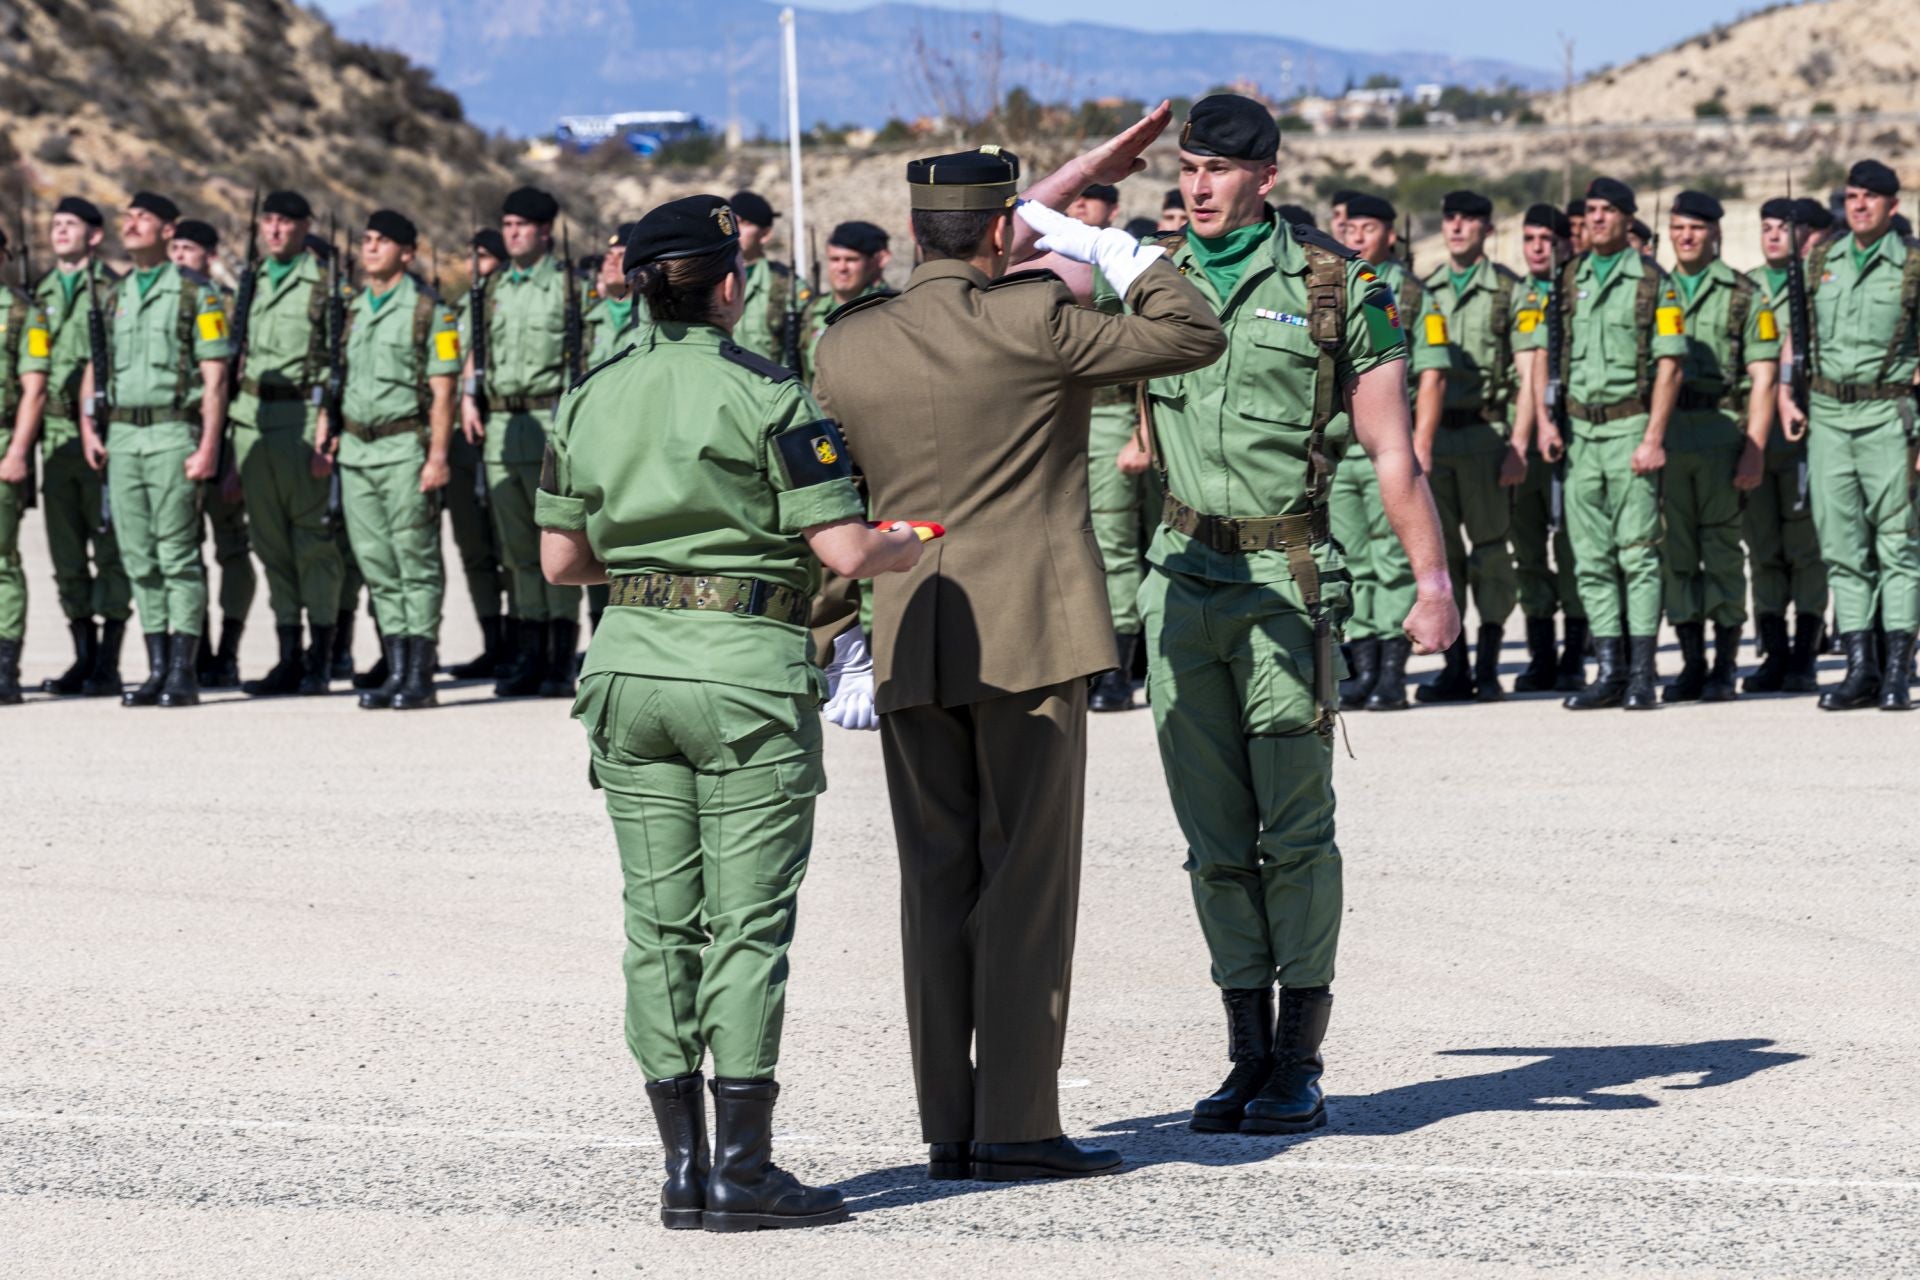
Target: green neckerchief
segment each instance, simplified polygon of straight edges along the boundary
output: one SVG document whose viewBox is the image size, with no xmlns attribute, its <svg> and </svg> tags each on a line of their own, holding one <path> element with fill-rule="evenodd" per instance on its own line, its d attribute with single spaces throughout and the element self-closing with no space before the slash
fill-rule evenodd
<svg viewBox="0 0 1920 1280">
<path fill-rule="evenodd" d="M 1678 284 L 1686 302 L 1691 305 L 1708 275 L 1710 263 L 1703 266 L 1699 273 L 1693 274 L 1677 269 L 1674 273 L 1674 277 Z"/>
<path fill-rule="evenodd" d="M 616 333 L 625 329 L 632 313 L 634 303 L 631 297 L 620 299 L 608 297 L 605 302 L 613 323 L 613 328 Z"/>
<path fill-rule="evenodd" d="M 1187 240 L 1199 265 L 1223 302 L 1229 298 L 1256 250 L 1270 238 L 1273 228 L 1272 220 L 1263 220 L 1212 239 L 1203 239 L 1189 226 Z"/>
<path fill-rule="evenodd" d="M 158 279 L 168 264 L 163 262 L 151 268 L 142 270 L 138 269 L 134 271 L 135 282 L 139 295 L 144 298 Z"/>
<path fill-rule="evenodd" d="M 261 264 L 271 287 L 276 289 L 282 281 L 295 270 L 304 254 L 303 253 L 284 261 L 269 255 Z"/>
<path fill-rule="evenodd" d="M 61 270 L 56 272 L 56 278 L 63 292 L 65 302 L 71 303 L 90 272 L 91 262 L 73 271 Z"/>
<path fill-rule="evenodd" d="M 1463 295 L 1481 264 L 1477 262 L 1464 271 L 1455 271 L 1449 265 L 1448 274 L 1452 289 L 1457 297 Z"/>
<path fill-rule="evenodd" d="M 383 293 L 375 293 L 370 285 L 367 291 L 369 314 L 377 314 L 387 301 L 397 294 L 400 282 L 396 281 L 394 286 Z"/>
<path fill-rule="evenodd" d="M 1595 251 L 1590 254 L 1590 261 L 1597 283 L 1604 285 L 1615 267 L 1631 253 L 1631 245 L 1612 254 L 1603 255 Z"/>
</svg>

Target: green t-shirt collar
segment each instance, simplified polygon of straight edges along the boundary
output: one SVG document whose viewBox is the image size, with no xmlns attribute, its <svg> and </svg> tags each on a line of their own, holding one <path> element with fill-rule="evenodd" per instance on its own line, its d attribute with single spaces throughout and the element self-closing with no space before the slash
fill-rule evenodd
<svg viewBox="0 0 1920 1280">
<path fill-rule="evenodd" d="M 305 250 L 284 261 L 269 255 L 261 264 L 271 287 L 276 288 L 299 267 L 306 254 Z"/>
<path fill-rule="evenodd" d="M 1632 253 L 1632 247 L 1629 245 L 1611 254 L 1601 254 L 1596 251 L 1590 253 L 1590 264 L 1596 280 L 1604 285 L 1616 267 Z"/>
<path fill-rule="evenodd" d="M 1271 220 L 1263 220 L 1210 239 L 1201 238 L 1189 226 L 1187 241 L 1195 259 L 1218 295 L 1224 301 L 1230 297 L 1255 253 L 1274 234 Z"/>
<path fill-rule="evenodd" d="M 1709 277 L 1712 265 L 1709 261 L 1697 274 L 1690 274 L 1677 268 L 1673 275 L 1686 302 L 1690 304 L 1696 299 L 1703 285 Z"/>
<path fill-rule="evenodd" d="M 1463 295 L 1481 267 L 1482 262 L 1476 262 L 1464 271 L 1456 271 L 1449 266 L 1447 270 L 1450 284 L 1456 296 Z"/>
<path fill-rule="evenodd" d="M 148 294 L 153 286 L 164 272 L 169 263 L 163 262 L 151 268 L 134 270 L 133 275 L 139 295 L 143 298 Z"/>
</svg>

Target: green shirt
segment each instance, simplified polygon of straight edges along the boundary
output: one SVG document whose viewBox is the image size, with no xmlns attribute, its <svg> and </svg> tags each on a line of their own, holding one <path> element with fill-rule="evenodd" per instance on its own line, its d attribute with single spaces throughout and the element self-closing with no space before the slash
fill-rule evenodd
<svg viewBox="0 0 1920 1280">
<path fill-rule="evenodd" d="M 189 276 L 170 262 L 162 265 L 151 287 L 143 292 L 131 275 L 116 283 L 109 326 L 112 368 L 109 402 L 116 408 L 180 408 L 180 421 L 190 421 L 205 389 L 198 368 L 199 362 L 229 359 L 233 353 L 222 298 L 205 277 Z"/>
<path fill-rule="evenodd" d="M 1653 363 L 1662 358 L 1684 359 L 1688 349 L 1677 291 L 1653 260 L 1622 250 L 1602 281 L 1591 253 L 1580 256 L 1574 269 L 1574 309 L 1570 325 L 1572 356 L 1566 377 L 1568 398 L 1574 404 L 1603 407 L 1645 396 L 1654 375 Z M 1614 437 L 1644 430 L 1645 413 L 1602 424 L 1572 416 L 1575 435 L 1593 438 Z M 1642 281 L 1650 276 L 1655 282 L 1654 314 L 1649 317 L 1645 335 L 1650 343 L 1644 388 L 1639 357 L 1643 331 L 1636 317 Z"/>
<path fill-rule="evenodd" d="M 732 335 L 737 344 L 766 358 L 784 363 L 784 328 L 786 311 L 791 293 L 792 273 L 788 266 L 762 258 L 746 266 L 746 288 L 743 314 Z"/>
<path fill-rule="evenodd" d="M 1450 347 L 1453 366 L 1447 381 L 1445 406 L 1448 411 L 1472 411 L 1490 407 L 1510 426 L 1518 382 L 1511 356 L 1521 343 L 1521 319 L 1530 291 L 1515 273 L 1485 259 L 1462 274 L 1443 267 L 1430 274 L 1426 282 L 1433 314 L 1443 321 L 1438 327 L 1426 316 L 1412 336 L 1415 348 L 1438 341 Z M 1496 313 L 1504 310 L 1503 332 L 1496 332 Z"/>
<path fill-rule="evenodd" d="M 247 323 L 242 385 L 234 388 L 230 415 L 237 423 L 263 428 L 304 427 L 312 415 L 310 388 L 325 377 L 326 356 L 324 338 L 327 272 L 314 254 L 303 252 L 284 265 L 268 258 L 257 277 Z M 263 401 L 246 384 L 277 392 L 275 399 Z"/>
<path fill-rule="evenodd" d="M 815 355 L 819 341 L 826 331 L 828 317 L 846 303 L 840 302 L 828 291 L 814 296 L 801 311 L 801 341 L 802 367 L 800 372 L 810 383 L 817 369 Z M 876 294 L 890 294 L 894 292 L 882 279 L 864 289 L 847 303 Z"/>
<path fill-rule="evenodd" d="M 1684 450 L 1720 447 L 1736 441 L 1747 409 L 1743 397 L 1752 384 L 1746 365 L 1779 360 L 1780 334 L 1769 296 L 1717 257 L 1693 278 L 1692 290 L 1683 303 L 1686 354 L 1683 361 L 1684 395 L 1726 398 L 1720 408 L 1676 411 L 1665 440 L 1668 448 Z M 1740 338 L 1739 368 L 1733 367 L 1735 341 L 1730 331 L 1734 296 L 1743 283 L 1752 287 Z M 1681 276 L 1681 292 L 1689 292 Z"/>
<path fill-rule="evenodd" d="M 10 436 L 14 423 L 14 411 L 19 399 L 18 376 L 25 373 L 46 373 L 50 365 L 51 337 L 47 318 L 40 305 L 12 288 L 0 285 L 0 409 L 0 440 Z"/>
<path fill-rule="evenodd" d="M 1547 334 L 1547 307 L 1551 304 L 1553 280 L 1529 275 L 1522 283 L 1523 292 L 1519 296 L 1516 304 L 1513 346 L 1515 352 L 1545 350 Z"/>
<path fill-rule="evenodd" d="M 376 440 L 360 440 L 349 433 L 341 438 L 339 460 L 342 466 L 370 466 L 421 460 L 431 402 L 430 377 L 458 377 L 462 358 L 456 314 L 410 275 L 403 275 L 398 284 L 379 301 L 364 289 L 349 303 L 347 311 L 346 379 L 341 401 L 346 422 L 371 427 L 415 417 L 421 421 L 420 432 L 399 434 Z"/>
<path fill-rule="evenodd" d="M 1851 235 L 1827 248 L 1823 262 L 1809 260 L 1809 283 L 1816 341 L 1812 373 L 1842 384 L 1911 383 L 1920 359 L 1916 346 L 1915 317 L 1901 315 L 1902 277 L 1913 249 L 1889 231 L 1861 256 Z M 1845 404 L 1814 390 L 1812 419 L 1817 423 L 1856 430 L 1880 425 L 1900 417 L 1900 400 L 1863 401 Z M 1889 348 L 1894 346 L 1894 359 L 1887 364 Z"/>
<path fill-rule="evenodd" d="M 42 444 L 47 454 L 77 439 L 80 386 L 90 354 L 88 295 L 78 287 L 82 275 L 91 277 L 104 312 L 112 307 L 111 286 L 117 277 L 97 260 L 81 271 L 68 273 L 55 269 L 42 278 L 34 294 L 48 319 L 51 336 L 48 391 L 50 398 L 42 429 Z"/>
<path fill-rule="evenodd" d="M 550 254 L 525 271 L 510 269 L 497 272 L 486 281 L 486 307 L 488 330 L 488 364 L 484 382 L 493 413 L 501 413 L 503 397 L 543 397 L 557 395 L 566 388 L 567 372 L 565 365 L 565 274 Z"/>
</svg>

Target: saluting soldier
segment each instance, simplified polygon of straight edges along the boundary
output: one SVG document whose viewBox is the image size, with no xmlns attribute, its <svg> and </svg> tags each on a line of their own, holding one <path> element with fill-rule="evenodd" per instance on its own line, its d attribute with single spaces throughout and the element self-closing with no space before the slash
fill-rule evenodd
<svg viewBox="0 0 1920 1280">
<path fill-rule="evenodd" d="M 1394 710 L 1407 708 L 1406 667 L 1412 644 L 1401 626 L 1415 605 L 1416 585 L 1412 565 L 1388 521 L 1369 453 L 1343 415 L 1328 434 L 1349 437 L 1328 496 L 1329 529 L 1351 577 L 1351 613 L 1344 631 L 1349 674 L 1339 685 L 1340 704 L 1345 709 Z M 1398 314 L 1414 323 L 1430 310 L 1430 294 L 1398 256 L 1397 214 L 1390 202 L 1375 194 L 1347 191 L 1341 206 L 1344 245 L 1355 251 L 1393 296 Z M 1432 436 L 1444 404 L 1452 358 L 1444 327 L 1414 341 L 1407 366 L 1416 442 Z"/>
<path fill-rule="evenodd" d="M 196 666 L 207 602 L 206 574 L 200 553 L 199 485 L 216 475 L 220 432 L 226 416 L 227 362 L 233 351 L 220 295 L 206 278 L 182 271 L 165 256 L 180 211 L 171 198 L 139 191 L 121 217 L 120 236 L 134 268 L 114 286 L 110 333 L 112 360 L 105 421 L 96 420 L 92 369 L 82 379 L 82 440 L 90 465 L 107 469 L 113 511 L 145 639 L 150 675 L 143 684 L 122 694 L 124 706 L 191 706 L 200 702 Z"/>
<path fill-rule="evenodd" d="M 825 788 L 818 706 L 824 687 L 804 625 L 820 562 L 850 577 L 911 567 L 921 554 L 914 531 L 870 529 L 837 432 L 790 370 L 731 342 L 742 314 L 746 282 L 732 212 L 717 196 L 692 196 L 657 207 L 637 222 L 624 255 L 651 319 L 637 340 L 568 391 L 552 433 L 537 500 L 542 562 L 550 579 L 577 584 L 611 581 L 609 613 L 590 641 L 575 713 L 587 733 L 592 784 L 603 791 L 626 878 L 626 1042 L 643 1071 L 667 1159 L 661 1218 L 667 1227 L 728 1231 L 824 1225 L 847 1217 L 839 1191 L 805 1186 L 770 1162 L 788 959 L 797 895 L 811 849 L 815 797 Z M 701 1067 L 711 1053 L 715 1123 L 710 1172 Z"/>
<path fill-rule="evenodd" d="M 1658 708 L 1655 655 L 1662 600 L 1659 473 L 1666 464 L 1664 442 L 1680 386 L 1682 363 L 1689 349 L 1677 290 L 1654 261 L 1632 250 L 1627 227 L 1637 205 L 1631 187 L 1610 177 L 1598 177 L 1588 188 L 1585 221 L 1590 248 L 1563 269 L 1557 300 L 1565 319 L 1563 358 L 1573 439 L 1567 443 L 1566 515 L 1574 547 L 1579 590 L 1591 623 L 1596 667 L 1595 679 L 1564 701 L 1568 709 Z"/>
<path fill-rule="evenodd" d="M 380 632 L 388 676 L 383 685 L 360 693 L 361 708 L 417 709 L 437 704 L 433 683 L 445 582 L 438 517 L 439 495 L 449 481 L 448 451 L 453 430 L 456 378 L 462 366 L 457 318 L 430 287 L 410 273 L 419 237 L 410 218 L 384 208 L 369 216 L 359 249 L 366 285 L 351 302 L 347 315 L 346 378 L 342 399 L 343 424 L 324 423 L 326 438 L 342 430 L 338 453 L 345 520 Z"/>
<path fill-rule="evenodd" d="M 1806 263 L 1814 330 L 1810 344 L 1811 408 L 1804 415 L 1786 394 L 1780 396 L 1781 421 L 1792 433 L 1807 432 L 1815 524 L 1828 569 L 1847 666 L 1843 681 L 1820 695 L 1822 709 L 1843 710 L 1879 705 L 1884 710 L 1910 710 L 1909 678 L 1920 611 L 1920 540 L 1915 537 L 1916 430 L 1913 388 L 1920 365 L 1915 336 L 1920 328 L 1920 251 L 1890 231 L 1900 188 L 1894 171 L 1875 159 L 1854 164 L 1845 186 L 1846 236 L 1816 249 Z M 1876 621 L 1885 632 L 1884 653 L 1876 642 Z"/>
<path fill-rule="evenodd" d="M 1763 481 L 1746 496 L 1743 517 L 1759 651 L 1763 662 L 1743 681 L 1746 692 L 1818 692 L 1817 664 L 1824 638 L 1828 591 L 1827 575 L 1813 521 L 1806 439 L 1792 440 L 1776 425 L 1766 440 Z M 1832 214 L 1819 201 L 1775 197 L 1761 207 L 1761 246 L 1765 261 L 1750 277 L 1767 295 L 1778 328 L 1784 333 L 1790 305 L 1789 264 L 1797 251 L 1803 259 L 1833 225 Z M 1794 611 L 1793 630 L 1789 633 L 1787 611 Z M 1805 221 L 1796 217 L 1804 205 Z"/>
<path fill-rule="evenodd" d="M 832 313 L 859 298 L 893 293 L 884 280 L 884 270 L 891 260 L 890 238 L 882 228 L 864 221 L 851 221 L 838 224 L 828 239 L 824 267 L 829 288 L 811 299 L 802 320 L 802 371 L 810 381 L 816 374 L 815 353 Z"/>
<path fill-rule="evenodd" d="M 442 494 L 466 587 L 483 639 L 483 651 L 472 660 L 446 668 L 452 679 L 494 679 L 502 673 L 508 650 L 503 631 L 503 599 L 510 587 L 497 553 L 495 531 L 486 500 L 486 471 L 482 445 L 457 428 L 449 445 L 450 479 Z M 498 229 L 480 228 L 469 240 L 477 278 L 469 283 L 470 291 L 498 271 L 506 260 L 505 242 Z M 461 351 L 470 353 L 470 293 L 453 304 L 459 318 Z"/>
<path fill-rule="evenodd" d="M 57 203 L 48 228 L 56 266 L 40 280 L 34 297 L 49 319 L 51 338 L 48 393 L 39 426 L 42 449 L 42 493 L 48 545 L 60 605 L 72 635 L 75 661 L 62 675 L 43 680 L 42 691 L 55 695 L 121 696 L 120 656 L 133 599 L 115 531 L 106 515 L 105 478 L 86 461 L 80 435 L 80 388 L 91 351 L 89 317 L 96 303 L 104 315 L 111 307 L 110 291 L 117 276 L 95 256 L 104 236 L 104 215 L 91 201 L 68 195 Z"/>
<path fill-rule="evenodd" d="M 599 297 L 583 317 L 588 339 L 585 369 L 590 369 L 609 359 L 628 343 L 634 340 L 645 321 L 644 308 L 638 305 L 629 287 L 624 265 L 624 245 L 635 223 L 623 221 L 611 236 L 608 247 L 597 268 L 596 286 Z"/>
<path fill-rule="evenodd" d="M 1678 637 L 1684 666 L 1662 694 L 1665 701 L 1728 701 L 1737 696 L 1738 651 L 1746 612 L 1746 586 L 1740 528 L 1742 498 L 1762 484 L 1766 443 L 1772 426 L 1780 335 L 1769 296 L 1718 256 L 1723 205 L 1708 194 L 1688 190 L 1675 196 L 1667 225 L 1677 264 L 1672 279 L 1679 293 L 1688 348 L 1678 400 L 1666 440 L 1663 560 L 1667 617 Z M 1711 669 L 1706 658 L 1705 627 L 1710 621 L 1715 631 Z"/>
<path fill-rule="evenodd" d="M 764 197 L 744 189 L 731 196 L 730 205 L 739 223 L 742 256 L 747 268 L 748 289 L 742 318 L 732 337 L 737 344 L 764 357 L 784 364 L 797 357 L 788 351 L 787 317 L 794 304 L 794 280 L 791 267 L 767 256 L 766 248 L 778 214 Z"/>
<path fill-rule="evenodd" d="M 27 587 L 19 546 L 20 517 L 32 500 L 30 458 L 37 426 L 45 406 L 52 343 L 47 318 L 39 306 L 10 286 L 0 286 L 0 706 L 22 703 L 18 664 L 25 636 Z M 0 229 L 0 269 L 4 269 L 11 256 L 5 232 Z"/>
</svg>

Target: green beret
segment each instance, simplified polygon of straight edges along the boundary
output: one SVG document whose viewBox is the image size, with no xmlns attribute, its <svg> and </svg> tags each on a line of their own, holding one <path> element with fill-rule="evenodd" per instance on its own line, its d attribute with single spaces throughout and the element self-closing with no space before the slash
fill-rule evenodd
<svg viewBox="0 0 1920 1280">
<path fill-rule="evenodd" d="M 911 189 L 911 209 L 927 211 L 995 211 L 1010 208 L 1016 199 L 1020 169 L 1018 156 L 997 146 L 986 146 L 974 151 L 953 153 L 909 161 L 906 177 Z"/>
</svg>

